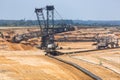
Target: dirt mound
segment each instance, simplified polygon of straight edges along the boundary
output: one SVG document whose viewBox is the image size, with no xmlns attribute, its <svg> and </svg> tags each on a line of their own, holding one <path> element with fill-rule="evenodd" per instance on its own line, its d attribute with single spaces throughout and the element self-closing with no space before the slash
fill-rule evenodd
<svg viewBox="0 0 120 80">
<path fill-rule="evenodd" d="M 9 44 L 9 49 L 12 50 L 37 50 L 37 49 L 31 46 L 22 44 L 13 44 L 9 43 L 8 46 Z"/>
<path fill-rule="evenodd" d="M 82 72 L 73 67 L 58 61 L 53 59 L 46 56 L 30 55 L 29 56 L 23 55 L 19 53 L 18 54 L 20 55 L 15 56 L 17 55 L 7 56 L 9 55 L 3 56 L 1 54 L 0 59 L 0 80 L 92 80 L 91 78 Z M 30 53 L 31 55 L 31 52 Z"/>
<path fill-rule="evenodd" d="M 3 39 L 0 39 L 0 50 L 16 50 L 14 51 L 18 50 L 22 51 L 20 50 L 36 50 L 38 49 L 29 45 L 20 44 L 12 43 L 8 42 Z"/>
</svg>

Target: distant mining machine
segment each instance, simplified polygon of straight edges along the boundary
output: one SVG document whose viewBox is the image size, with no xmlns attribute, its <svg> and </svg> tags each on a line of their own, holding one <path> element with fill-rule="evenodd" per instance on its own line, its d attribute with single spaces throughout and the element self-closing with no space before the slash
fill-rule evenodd
<svg viewBox="0 0 120 80">
<path fill-rule="evenodd" d="M 40 28 L 41 34 L 41 46 L 40 44 L 39 48 L 43 49 L 48 53 L 53 54 L 51 55 L 56 55 L 55 50 L 56 52 L 56 48 L 59 46 L 56 44 L 55 45 L 54 34 L 55 34 L 54 30 L 55 32 L 54 27 L 54 9 L 55 9 L 53 5 L 49 5 L 51 6 L 47 6 L 44 8 L 36 8 L 35 11 L 37 18 Z M 46 13 L 46 20 L 44 14 L 44 13 L 44 9 Z"/>
<path fill-rule="evenodd" d="M 2 32 L 0 32 L 0 38 L 4 38 L 4 36 Z"/>
<path fill-rule="evenodd" d="M 119 39 L 114 36 L 100 36 L 96 35 L 98 36 L 95 38 L 96 43 L 94 44 L 98 47 L 95 48 L 100 49 L 112 48 L 116 48 L 119 47 Z"/>
</svg>

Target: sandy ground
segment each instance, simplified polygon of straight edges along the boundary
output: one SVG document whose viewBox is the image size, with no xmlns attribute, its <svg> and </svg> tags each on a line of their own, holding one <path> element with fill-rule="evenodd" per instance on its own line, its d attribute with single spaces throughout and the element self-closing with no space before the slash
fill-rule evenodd
<svg viewBox="0 0 120 80">
<path fill-rule="evenodd" d="M 58 45 L 64 49 L 58 50 L 58 51 L 66 53 L 67 52 L 81 51 L 87 50 L 96 49 L 96 47 L 94 46 L 90 46 L 94 43 L 92 42 L 61 42 L 57 43 L 60 44 Z"/>
<path fill-rule="evenodd" d="M 92 79 L 83 73 L 76 69 L 71 66 L 65 64 L 61 62 L 55 60 L 51 58 L 44 56 L 39 53 L 36 53 L 36 50 L 35 52 L 31 51 L 32 52 L 28 51 L 15 51 L 11 52 L 7 51 L 3 51 L 1 52 L 0 53 L 0 80 L 92 80 Z M 23 53 L 25 54 L 22 54 Z"/>
<path fill-rule="evenodd" d="M 113 71 L 102 66 L 94 64 L 89 63 L 85 61 L 73 58 L 70 57 L 72 56 L 65 55 L 63 56 L 59 56 L 59 58 L 63 58 L 61 59 L 75 63 L 84 68 L 96 75 L 100 77 L 104 80 L 119 80 L 120 78 L 120 74 L 116 73 Z"/>
<path fill-rule="evenodd" d="M 72 67 L 61 62 L 55 60 L 48 57 L 44 56 L 45 52 L 43 50 L 39 50 L 34 47 L 30 45 L 25 45 L 21 43 L 19 44 L 7 42 L 6 40 L 0 39 L 0 80 L 90 80 L 92 79 L 78 70 Z M 120 78 L 120 49 L 114 49 L 110 50 L 106 50 L 100 51 L 90 52 L 75 54 L 71 55 L 71 54 L 59 56 L 57 56 L 65 60 L 70 61 L 79 65 L 84 68 L 85 68 L 90 71 L 96 75 L 100 77 L 104 80 L 119 80 Z M 57 37 L 66 37 L 66 35 L 72 37 L 83 37 L 81 38 L 88 37 L 92 37 L 97 33 L 101 33 L 99 34 L 104 35 L 107 33 L 111 31 L 117 35 L 120 36 L 119 30 L 118 32 L 117 29 L 111 28 L 107 29 L 107 30 L 103 28 L 92 28 L 90 29 L 82 29 L 75 31 L 68 32 L 62 33 L 57 35 Z M 62 52 L 67 52 L 82 51 L 87 50 L 96 49 L 96 46 L 92 46 L 93 42 L 59 42 L 58 45 L 64 49 L 58 50 Z M 35 29 L 32 28 L 28 30 L 28 28 L 25 29 L 21 28 L 12 28 L 10 29 L 6 28 L 2 27 L 4 28 L 0 28 L 0 32 L 1 30 L 4 34 L 6 31 L 7 35 L 8 33 L 14 31 L 15 34 L 19 33 L 21 34 L 26 32 L 38 30 L 37 28 Z M 27 41 L 30 43 L 37 42 L 36 39 L 32 41 L 30 40 Z M 40 42 L 39 39 L 38 42 Z"/>
<path fill-rule="evenodd" d="M 119 80 L 120 76 L 120 48 L 116 48 L 118 49 L 101 50 L 99 51 L 83 52 L 85 53 L 80 52 L 82 53 L 72 54 L 68 54 L 60 56 L 57 56 L 65 60 L 70 61 L 79 65 L 85 68 L 95 74 L 99 76 L 104 80 Z M 68 52 L 81 51 L 93 49 L 96 49 L 95 46 L 90 45 L 93 43 L 89 42 L 77 42 L 75 43 L 62 43 L 63 45 L 61 46 L 64 46 L 66 48 L 70 46 L 72 48 L 68 50 L 61 50 L 61 52 Z M 80 49 L 77 49 L 78 47 Z M 74 49 L 75 47 L 76 49 Z"/>
<path fill-rule="evenodd" d="M 116 48 L 118 49 L 101 50 L 99 51 L 83 52 L 85 53 L 80 52 L 82 53 L 72 54 L 68 54 L 60 56 L 58 56 L 58 57 L 68 61 L 70 61 L 79 65 L 85 68 L 95 74 L 99 76 L 104 80 L 119 80 L 120 78 L 120 48 Z M 67 52 L 82 51 L 87 50 L 96 49 L 96 46 L 92 46 L 92 42 L 74 42 L 76 43 L 71 42 L 63 43 L 65 42 L 59 44 L 65 49 L 61 50 L 58 51 L 62 52 Z M 71 49 L 68 49 L 69 48 Z"/>
<path fill-rule="evenodd" d="M 112 70 L 120 74 L 120 49 L 114 49 L 110 50 L 106 50 L 100 51 L 91 52 L 87 52 L 83 54 L 73 55 L 72 58 L 78 59 L 91 63 L 103 66 Z"/>
</svg>

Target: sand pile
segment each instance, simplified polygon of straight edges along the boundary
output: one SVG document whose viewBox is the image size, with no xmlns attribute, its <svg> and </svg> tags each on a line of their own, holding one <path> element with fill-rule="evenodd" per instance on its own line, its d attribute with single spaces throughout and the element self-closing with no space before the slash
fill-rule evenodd
<svg viewBox="0 0 120 80">
<path fill-rule="evenodd" d="M 8 46 L 9 46 L 9 50 L 37 50 L 37 49 L 31 46 L 22 44 L 17 44 L 9 43 Z"/>
<path fill-rule="evenodd" d="M 0 50 L 16 50 L 14 51 L 19 50 L 38 50 L 36 48 L 29 45 L 20 44 L 12 43 L 8 42 L 1 38 L 0 39 Z"/>
</svg>

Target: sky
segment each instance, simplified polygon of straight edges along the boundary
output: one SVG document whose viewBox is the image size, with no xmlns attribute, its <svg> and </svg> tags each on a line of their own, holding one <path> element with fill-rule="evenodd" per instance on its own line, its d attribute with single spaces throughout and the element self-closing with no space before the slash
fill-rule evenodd
<svg viewBox="0 0 120 80">
<path fill-rule="evenodd" d="M 36 16 L 34 12 L 34 9 L 37 8 L 45 7 L 47 5 L 54 5 L 55 7 L 55 8 L 64 19 L 70 19 L 77 20 L 75 19 L 84 20 L 120 20 L 120 0 L 0 0 L 0 19 L 17 20 L 25 19 L 28 20 L 30 19 L 35 20 L 36 18 Z M 55 19 L 59 18 L 58 19 L 60 18 L 56 15 L 57 18 Z"/>
</svg>

